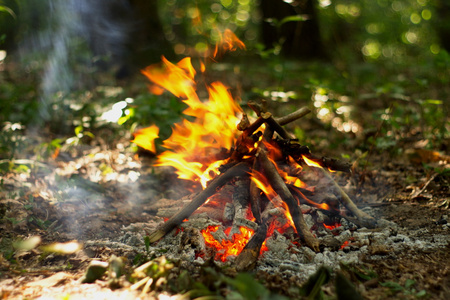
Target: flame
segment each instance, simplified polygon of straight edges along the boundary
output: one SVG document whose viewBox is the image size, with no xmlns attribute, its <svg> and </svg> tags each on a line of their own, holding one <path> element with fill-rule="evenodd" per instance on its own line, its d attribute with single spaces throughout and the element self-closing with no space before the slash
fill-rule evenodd
<svg viewBox="0 0 450 300">
<path fill-rule="evenodd" d="M 306 156 L 302 155 L 302 158 L 307 165 L 313 167 L 322 168 L 322 166 L 318 163 L 314 161 L 307 158 Z"/>
<path fill-rule="evenodd" d="M 251 179 L 256 185 L 270 200 L 276 197 L 276 193 L 268 182 L 265 176 L 261 173 L 255 170 L 252 170 L 251 177 Z"/>
<path fill-rule="evenodd" d="M 212 232 L 216 232 L 220 226 L 208 226 L 207 228 L 200 231 L 205 240 L 206 245 L 216 250 L 216 259 L 220 259 L 224 263 L 229 255 L 238 255 L 243 249 L 250 239 L 254 233 L 254 230 L 241 226 L 239 234 L 234 234 L 231 241 L 229 240 L 223 240 L 220 242 L 215 239 L 211 233 Z M 228 229 L 231 230 L 231 227 Z"/>
<path fill-rule="evenodd" d="M 230 149 L 235 141 L 237 132 L 236 125 L 239 121 L 238 115 L 243 111 L 233 98 L 225 85 L 219 82 L 213 82 L 207 88 L 209 95 L 208 101 L 202 102 L 196 92 L 196 85 L 194 79 L 196 72 L 190 58 L 186 58 L 174 65 L 162 56 L 163 65 L 151 65 L 141 72 L 158 87 L 164 88 L 183 100 L 189 107 L 182 113 L 195 118 L 192 122 L 185 119 L 180 123 L 175 124 L 171 136 L 163 142 L 163 148 L 169 149 L 159 155 L 157 161 L 156 166 L 171 166 L 175 168 L 179 178 L 196 181 L 201 181 L 202 187 L 218 173 L 217 169 L 221 163 L 217 162 L 216 156 L 222 148 Z M 216 162 L 213 169 L 212 162 Z M 205 65 L 201 65 L 202 70 Z"/>
<path fill-rule="evenodd" d="M 162 55 L 162 66 L 158 64 L 156 65 L 152 65 L 141 71 L 147 78 L 158 86 L 167 90 L 176 96 L 187 98 L 196 96 L 195 91 L 195 84 L 194 77 L 196 73 L 191 63 L 191 58 L 187 57 L 183 59 L 175 65 L 170 62 Z"/>
<path fill-rule="evenodd" d="M 292 217 L 287 206 L 285 202 L 280 202 L 274 200 L 277 194 L 276 193 L 268 182 L 264 175 L 257 171 L 253 170 L 251 174 L 251 179 L 257 186 L 268 198 L 274 205 L 276 207 L 281 207 L 284 209 L 285 215 L 288 221 L 285 225 L 280 227 L 280 225 L 274 227 L 271 230 L 277 229 L 282 234 L 287 228 L 291 226 L 295 229 Z"/>
<path fill-rule="evenodd" d="M 154 153 L 156 153 L 156 149 L 155 145 L 154 140 L 160 136 L 158 136 L 159 132 L 159 128 L 155 125 L 152 125 L 152 126 L 145 128 L 139 130 L 133 134 L 135 138 L 130 142 L 133 142 L 139 146 Z"/>
<path fill-rule="evenodd" d="M 227 29 L 226 29 L 220 37 L 219 41 L 216 45 L 213 57 L 215 57 L 221 52 L 234 51 L 238 49 L 238 48 L 242 49 L 246 49 L 246 47 L 244 43 L 239 39 L 237 37 L 231 30 Z"/>
</svg>

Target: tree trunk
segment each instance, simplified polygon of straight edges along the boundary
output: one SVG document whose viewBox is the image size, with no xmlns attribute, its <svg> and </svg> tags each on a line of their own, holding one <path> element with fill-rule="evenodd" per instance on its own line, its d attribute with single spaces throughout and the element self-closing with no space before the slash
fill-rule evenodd
<svg viewBox="0 0 450 300">
<path fill-rule="evenodd" d="M 264 21 L 262 24 L 262 37 L 264 45 L 268 48 L 273 48 L 275 44 L 282 42 L 282 54 L 288 57 L 300 59 L 326 59 L 328 58 L 321 38 L 315 4 L 315 0 L 297 0 L 289 4 L 281 0 L 262 0 L 260 5 Z M 286 22 L 278 28 L 266 21 L 268 19 L 276 19 L 278 22 L 289 16 L 295 15 L 305 15 L 308 19 L 304 21 L 296 21 Z"/>
<path fill-rule="evenodd" d="M 165 38 L 162 25 L 159 18 L 157 1 L 151 0 L 129 0 L 133 10 L 133 17 L 136 21 L 134 22 L 130 40 L 130 49 L 134 59 L 133 63 L 138 65 L 140 67 L 144 67 L 159 60 L 161 55 L 169 56 L 169 57 L 173 55 L 173 50 L 170 44 Z"/>
</svg>

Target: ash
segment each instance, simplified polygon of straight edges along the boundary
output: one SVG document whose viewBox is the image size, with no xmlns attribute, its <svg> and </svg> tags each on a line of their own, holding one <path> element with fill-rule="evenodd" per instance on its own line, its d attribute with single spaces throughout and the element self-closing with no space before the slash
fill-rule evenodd
<svg viewBox="0 0 450 300">
<path fill-rule="evenodd" d="M 426 229 L 412 230 L 405 228 L 401 228 L 393 222 L 378 218 L 378 227 L 374 229 L 358 228 L 353 224 L 342 217 L 340 221 L 342 225 L 332 230 L 317 225 L 317 219 L 313 213 L 304 215 L 309 226 L 314 228 L 313 233 L 320 239 L 321 253 L 316 253 L 306 246 L 299 244 L 298 238 L 294 232 L 289 230 L 282 234 L 275 231 L 266 241 L 267 250 L 260 255 L 253 271 L 261 271 L 270 274 L 277 274 L 286 278 L 294 276 L 301 280 L 305 280 L 317 271 L 320 266 L 327 266 L 334 270 L 340 269 L 340 264 L 354 264 L 366 259 L 373 260 L 394 259 L 402 253 L 409 251 L 431 251 L 438 248 L 445 248 L 448 242 L 446 236 L 439 236 L 427 234 Z M 178 264 L 180 269 L 185 269 L 192 272 L 197 272 L 200 266 L 204 265 L 206 261 L 212 261 L 220 267 L 232 268 L 237 256 L 229 256 L 225 262 L 214 259 L 214 251 L 205 244 L 201 231 L 209 226 L 219 226 L 219 230 L 213 233 L 214 238 L 219 241 L 228 238 L 221 223 L 208 217 L 206 213 L 192 216 L 179 227 L 168 234 L 158 242 L 146 248 L 144 242 L 145 233 L 153 231 L 157 226 L 159 222 L 137 223 L 122 228 L 122 235 L 118 244 L 124 244 L 134 249 L 133 253 L 144 253 L 151 257 L 158 257 L 164 255 L 170 260 Z M 373 216 L 377 215 L 377 208 L 365 208 L 366 213 Z"/>
</svg>

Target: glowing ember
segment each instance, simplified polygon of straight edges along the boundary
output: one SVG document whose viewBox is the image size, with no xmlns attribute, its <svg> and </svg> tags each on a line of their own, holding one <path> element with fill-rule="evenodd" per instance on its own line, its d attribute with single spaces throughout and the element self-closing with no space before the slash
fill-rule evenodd
<svg viewBox="0 0 450 300">
<path fill-rule="evenodd" d="M 336 223 L 332 225 L 328 225 L 324 223 L 323 222 L 323 226 L 328 229 L 331 230 L 332 230 L 341 226 L 341 224 L 337 223 Z"/>
<path fill-rule="evenodd" d="M 234 234 L 231 241 L 227 240 L 223 240 L 220 242 L 215 239 L 211 233 L 212 232 L 216 232 L 220 226 L 208 226 L 208 228 L 201 231 L 201 233 L 205 240 L 206 245 L 216 250 L 216 256 L 215 258 L 225 262 L 228 256 L 233 255 L 238 255 L 243 249 L 253 235 L 254 231 L 245 227 L 240 227 L 240 234 Z"/>
<path fill-rule="evenodd" d="M 341 245 L 340 249 L 344 249 L 348 244 L 349 246 L 350 241 L 348 240 L 346 241 Z"/>
</svg>

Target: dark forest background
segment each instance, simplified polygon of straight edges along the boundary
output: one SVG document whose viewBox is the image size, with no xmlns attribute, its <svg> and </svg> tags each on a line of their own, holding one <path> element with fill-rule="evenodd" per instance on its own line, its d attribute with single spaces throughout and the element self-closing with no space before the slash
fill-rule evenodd
<svg viewBox="0 0 450 300">
<path fill-rule="evenodd" d="M 139 73 L 147 65 L 159 62 L 162 55 L 173 61 L 189 56 L 203 59 L 207 49 L 218 41 L 220 32 L 229 27 L 246 45 L 248 51 L 239 51 L 221 58 L 211 70 L 211 77 L 221 77 L 243 102 L 257 98 L 269 98 L 280 110 L 291 111 L 300 105 L 314 106 L 317 120 L 323 128 L 337 129 L 336 143 L 355 147 L 349 139 L 358 138 L 358 147 L 364 150 L 374 147 L 380 150 L 400 154 L 399 142 L 410 139 L 423 142 L 426 148 L 447 151 L 449 134 L 448 111 L 450 56 L 450 4 L 442 0 L 363 0 L 330 0 L 256 1 L 245 0 L 197 1 L 156 1 L 134 0 L 63 1 L 59 0 L 33 1 L 5 0 L 0 2 L 0 118 L 4 145 L 0 153 L 5 158 L 16 157 L 23 143 L 11 138 L 17 134 L 45 135 L 58 148 L 74 134 L 91 143 L 94 132 L 108 125 L 119 135 L 108 135 L 113 143 L 116 136 L 127 137 L 137 127 L 155 124 L 162 128 L 162 138 L 169 136 L 171 125 L 178 120 L 184 105 L 167 95 L 153 96 L 146 89 L 147 80 Z M 298 138 L 308 144 L 304 129 L 295 128 Z M 108 112 L 117 116 L 111 120 L 106 118 Z"/>
</svg>

